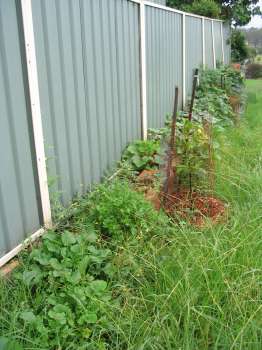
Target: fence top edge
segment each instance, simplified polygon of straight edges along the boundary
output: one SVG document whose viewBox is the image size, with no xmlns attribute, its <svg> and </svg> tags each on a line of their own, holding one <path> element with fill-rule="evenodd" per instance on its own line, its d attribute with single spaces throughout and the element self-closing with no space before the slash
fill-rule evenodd
<svg viewBox="0 0 262 350">
<path fill-rule="evenodd" d="M 192 17 L 203 19 L 211 21 L 218 22 L 226 23 L 227 22 L 219 19 L 215 19 L 199 15 L 187 12 L 182 11 L 169 7 L 151 2 L 152 1 L 142 0 L 127 0 L 138 4 L 139 4 L 143 3 L 144 5 L 156 8 L 167 11 L 176 13 L 187 16 Z"/>
</svg>

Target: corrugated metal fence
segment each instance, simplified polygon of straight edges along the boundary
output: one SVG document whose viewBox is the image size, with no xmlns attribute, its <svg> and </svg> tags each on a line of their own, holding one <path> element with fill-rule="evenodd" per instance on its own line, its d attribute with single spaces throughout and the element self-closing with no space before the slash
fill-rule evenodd
<svg viewBox="0 0 262 350">
<path fill-rule="evenodd" d="M 122 151 L 129 142 L 146 134 L 146 127 L 160 127 L 164 122 L 166 114 L 171 112 L 175 85 L 179 86 L 181 91 L 180 106 L 184 105 L 191 90 L 193 70 L 203 64 L 214 68 L 217 60 L 230 63 L 230 46 L 226 43 L 230 33 L 230 27 L 222 22 L 173 10 L 158 4 L 139 0 L 0 0 L 0 134 L 1 152 L 0 191 L 0 266 L 11 258 L 22 248 L 23 240 L 35 232 L 35 238 L 42 233 L 42 226 L 50 223 L 50 210 L 49 193 L 46 181 L 46 163 L 48 176 L 54 183 L 49 192 L 58 193 L 62 203 L 67 205 L 75 195 L 83 194 L 109 170 L 120 158 Z"/>
</svg>

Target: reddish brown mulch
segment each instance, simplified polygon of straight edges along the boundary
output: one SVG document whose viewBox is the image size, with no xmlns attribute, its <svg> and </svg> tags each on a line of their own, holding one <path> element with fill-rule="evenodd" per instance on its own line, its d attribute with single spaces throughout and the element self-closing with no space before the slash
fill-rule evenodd
<svg viewBox="0 0 262 350">
<path fill-rule="evenodd" d="M 166 199 L 162 201 L 164 206 L 165 211 L 172 216 L 179 216 L 183 218 L 193 224 L 199 227 L 202 227 L 206 225 L 208 219 L 213 223 L 217 223 L 225 218 L 226 210 L 225 204 L 220 200 L 211 196 L 203 195 L 194 191 L 190 197 L 190 193 L 187 191 L 179 191 L 181 192 L 172 195 L 168 195 Z"/>
<path fill-rule="evenodd" d="M 161 207 L 162 204 L 161 201 L 159 194 L 153 189 L 150 188 L 144 192 L 145 198 L 147 201 L 151 202 L 154 208 L 159 211 Z"/>
<path fill-rule="evenodd" d="M 194 192 L 190 195 L 189 190 L 180 190 L 178 193 L 170 194 L 165 197 L 163 193 L 158 193 L 153 187 L 153 185 L 157 175 L 159 174 L 159 170 L 143 170 L 137 178 L 137 191 L 144 193 L 145 199 L 152 203 L 153 207 L 158 211 L 162 207 L 167 214 L 175 218 L 179 217 L 192 224 L 198 227 L 202 227 L 206 226 L 208 222 L 214 224 L 225 220 L 227 212 L 225 204 L 220 200 L 212 196 L 204 195 L 198 192 Z"/>
<path fill-rule="evenodd" d="M 159 170 L 143 170 L 139 175 L 137 178 L 138 183 L 148 185 L 153 184 L 156 178 L 156 176 L 159 172 Z"/>
</svg>

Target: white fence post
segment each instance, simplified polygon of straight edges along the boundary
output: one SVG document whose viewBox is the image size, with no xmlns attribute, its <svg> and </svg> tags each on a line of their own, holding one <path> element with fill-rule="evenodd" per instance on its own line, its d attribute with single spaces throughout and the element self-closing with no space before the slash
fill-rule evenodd
<svg viewBox="0 0 262 350">
<path fill-rule="evenodd" d="M 221 22 L 221 28 L 220 26 L 221 31 L 221 35 L 222 47 L 222 61 L 224 65 L 225 63 L 225 58 L 224 43 L 224 39 L 223 26 L 223 22 Z"/>
<path fill-rule="evenodd" d="M 141 112 L 142 122 L 141 120 L 142 128 L 142 136 L 143 140 L 147 140 L 147 117 L 148 119 L 147 112 L 147 90 L 146 67 L 146 37 L 145 8 L 144 0 L 140 0 L 139 5 L 139 16 L 140 38 L 140 75 L 141 97 Z"/>
<path fill-rule="evenodd" d="M 186 17 L 185 13 L 183 13 L 182 22 L 182 75 L 183 93 L 183 108 L 185 108 L 186 104 Z"/>
<path fill-rule="evenodd" d="M 212 19 L 211 21 L 212 37 L 212 45 L 213 57 L 213 61 L 214 69 L 216 69 L 216 59 L 215 44 L 214 28 L 214 24 Z"/>
<path fill-rule="evenodd" d="M 27 69 L 29 87 L 30 103 L 31 108 L 34 142 L 36 156 L 38 176 L 39 185 L 44 226 L 46 227 L 50 227 L 52 223 L 51 212 L 46 165 L 46 160 L 45 156 L 43 132 L 41 115 L 37 68 L 35 46 L 31 0 L 21 0 L 22 19 L 24 32 L 25 46 Z"/>
<path fill-rule="evenodd" d="M 202 18 L 202 55 L 203 67 L 204 67 L 206 63 L 205 54 L 205 20 L 206 19 Z"/>
</svg>

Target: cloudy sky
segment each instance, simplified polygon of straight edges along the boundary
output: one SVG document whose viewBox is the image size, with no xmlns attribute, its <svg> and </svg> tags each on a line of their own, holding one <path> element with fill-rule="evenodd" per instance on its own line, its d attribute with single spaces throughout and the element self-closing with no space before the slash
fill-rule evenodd
<svg viewBox="0 0 262 350">
<path fill-rule="evenodd" d="M 254 16 L 251 21 L 247 26 L 248 28 L 252 27 L 256 27 L 261 28 L 262 26 L 262 17 L 260 16 Z M 262 10 L 262 0 L 260 0 L 259 3 L 259 4 Z"/>
</svg>

